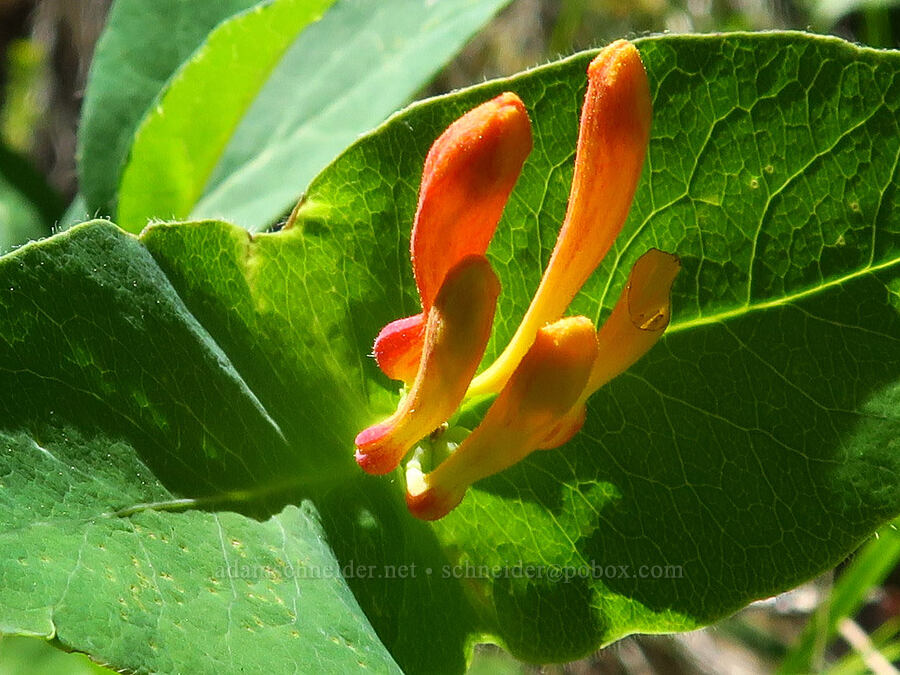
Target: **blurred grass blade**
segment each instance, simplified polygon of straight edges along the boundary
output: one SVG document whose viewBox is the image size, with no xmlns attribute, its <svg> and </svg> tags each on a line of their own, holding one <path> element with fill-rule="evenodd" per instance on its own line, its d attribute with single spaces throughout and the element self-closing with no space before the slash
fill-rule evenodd
<svg viewBox="0 0 900 675">
<path fill-rule="evenodd" d="M 873 631 L 869 637 L 877 650 L 890 662 L 896 662 L 900 657 L 900 616 L 895 616 L 884 623 Z M 850 651 L 827 670 L 828 675 L 860 675 L 870 672 L 859 653 Z"/>
<path fill-rule="evenodd" d="M 867 633 L 852 619 L 845 617 L 838 621 L 838 631 L 843 639 L 859 654 L 870 671 L 876 675 L 900 675 L 900 671 L 893 667 L 889 661 L 878 650 L 872 642 Z"/>
<path fill-rule="evenodd" d="M 838 623 L 842 618 L 853 616 L 864 603 L 871 588 L 881 583 L 900 561 L 900 532 L 896 529 L 900 520 L 880 530 L 877 536 L 862 547 L 835 584 L 829 599 L 810 620 L 800 638 L 779 668 L 780 673 L 808 672 L 820 662 L 822 653 L 829 642 L 837 633 Z"/>
<path fill-rule="evenodd" d="M 123 172 L 119 195 L 118 222 L 124 229 L 134 232 L 141 230 L 151 218 L 169 219 L 187 216 L 199 197 L 233 132 L 274 66 L 299 33 L 320 16 L 334 0 L 272 0 L 225 21 L 210 34 L 204 44 L 173 78 L 159 100 L 138 128 L 129 160 Z"/>
</svg>

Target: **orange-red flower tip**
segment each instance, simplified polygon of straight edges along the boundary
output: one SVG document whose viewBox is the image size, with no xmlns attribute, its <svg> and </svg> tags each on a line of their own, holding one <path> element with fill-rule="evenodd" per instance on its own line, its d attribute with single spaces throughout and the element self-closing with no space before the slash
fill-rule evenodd
<svg viewBox="0 0 900 675">
<path fill-rule="evenodd" d="M 540 447 L 575 404 L 587 383 L 597 352 L 596 330 L 590 320 L 584 317 L 568 317 L 546 326 L 539 331 L 533 344 L 479 425 L 446 460 L 430 473 L 423 474 L 417 464 L 411 463 L 407 468 L 407 504 L 414 516 L 429 520 L 443 517 L 461 501 L 469 485 L 512 466 Z"/>
<path fill-rule="evenodd" d="M 500 285 L 487 259 L 481 256 L 467 256 L 448 273 L 427 316 L 422 354 L 414 382 L 395 413 L 387 419 L 361 432 L 356 439 L 356 461 L 366 472 L 380 474 L 389 472 L 397 467 L 405 454 L 415 443 L 441 425 L 455 412 L 482 357 L 489 338 Z"/>
<path fill-rule="evenodd" d="M 451 124 L 432 145 L 425 162 L 411 242 L 411 254 L 414 274 L 424 310 L 427 311 L 448 270 L 467 255 L 484 255 L 532 145 L 530 121 L 522 101 L 514 93 L 506 92 L 476 107 Z"/>
<path fill-rule="evenodd" d="M 381 330 L 374 343 L 373 353 L 377 363 L 383 373 L 393 380 L 401 380 L 408 384 L 414 380 L 421 356 L 425 329 L 425 317 L 424 312 L 416 315 L 396 320 L 388 324 Z"/>
<path fill-rule="evenodd" d="M 604 97 L 617 99 L 595 104 L 600 112 L 607 116 L 609 124 L 621 123 L 623 132 L 631 133 L 639 139 L 649 137 L 652 113 L 648 79 L 638 51 L 633 44 L 625 40 L 617 40 L 601 50 L 588 66 L 589 91 L 598 100 Z"/>
<path fill-rule="evenodd" d="M 374 475 L 380 475 L 389 473 L 395 469 L 400 460 L 395 458 L 399 455 L 405 454 L 405 449 L 395 444 L 390 446 L 391 436 L 394 426 L 390 420 L 369 427 L 358 434 L 355 440 L 356 449 L 355 458 L 359 466 L 367 473 Z"/>
<path fill-rule="evenodd" d="M 407 508 L 412 515 L 421 520 L 432 521 L 442 518 L 455 508 L 463 498 L 465 491 L 455 490 L 439 487 L 431 487 L 428 482 L 428 475 L 422 473 L 420 468 L 416 466 L 408 466 L 406 473 L 407 490 L 406 499 Z"/>
</svg>

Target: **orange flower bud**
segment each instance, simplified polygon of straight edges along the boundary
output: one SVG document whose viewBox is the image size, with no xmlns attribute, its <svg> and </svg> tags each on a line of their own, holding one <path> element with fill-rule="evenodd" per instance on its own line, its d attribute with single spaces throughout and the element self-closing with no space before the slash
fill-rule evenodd
<svg viewBox="0 0 900 675">
<path fill-rule="evenodd" d="M 407 504 L 414 516 L 428 520 L 442 518 L 461 501 L 469 485 L 476 481 L 499 472 L 522 460 L 535 449 L 574 404 L 586 385 L 597 353 L 596 332 L 590 320 L 584 317 L 569 317 L 540 329 L 531 347 L 481 423 L 446 460 L 430 473 L 424 474 L 413 461 L 407 467 Z"/>
<path fill-rule="evenodd" d="M 588 386 L 588 396 L 614 378 L 627 370 L 654 346 L 663 334 L 669 323 L 671 306 L 671 288 L 682 265 L 678 256 L 654 248 L 647 251 L 634 264 L 624 288 L 612 312 L 598 333 L 600 355 L 592 371 Z"/>
<path fill-rule="evenodd" d="M 423 307 L 427 311 L 448 270 L 467 255 L 484 255 L 532 145 L 530 122 L 523 103 L 515 93 L 506 92 L 468 112 L 452 124 L 433 144 L 425 162 L 417 211 L 411 237 L 411 255 L 415 278 Z"/>
<path fill-rule="evenodd" d="M 424 344 L 418 372 L 410 390 L 393 415 L 386 420 L 362 431 L 356 438 L 356 461 L 366 472 L 376 474 L 388 473 L 396 468 L 405 454 L 415 443 L 441 425 L 455 412 L 482 357 L 489 338 L 500 285 L 487 259 L 481 256 L 467 256 L 448 273 L 427 315 Z"/>
<path fill-rule="evenodd" d="M 424 312 L 419 318 L 410 317 L 388 325 L 376 339 L 374 354 L 383 372 L 391 378 L 411 382 L 415 376 L 424 337 L 424 319 L 448 271 L 467 255 L 484 255 L 532 145 L 530 122 L 523 103 L 514 93 L 506 92 L 474 108 L 448 127 L 432 145 L 425 162 L 411 242 L 411 254 L 414 273 Z"/>
<path fill-rule="evenodd" d="M 608 251 L 625 222 L 641 172 L 648 143 L 652 110 L 647 77 L 636 48 L 627 41 L 619 40 L 602 50 L 588 67 L 588 87 L 581 116 L 573 179 L 566 216 L 553 252 L 538 289 L 516 333 L 500 357 L 472 383 L 469 394 L 479 394 L 499 391 L 529 347 L 540 327 L 559 318 Z"/>
<path fill-rule="evenodd" d="M 611 314 L 598 333 L 598 357 L 594 364 L 587 386 L 574 407 L 541 444 L 542 449 L 556 448 L 569 440 L 581 429 L 585 419 L 587 399 L 601 387 L 628 369 L 653 347 L 663 334 L 669 322 L 671 288 L 681 266 L 679 258 L 675 255 L 651 248 L 635 262 L 625 286 Z"/>
</svg>

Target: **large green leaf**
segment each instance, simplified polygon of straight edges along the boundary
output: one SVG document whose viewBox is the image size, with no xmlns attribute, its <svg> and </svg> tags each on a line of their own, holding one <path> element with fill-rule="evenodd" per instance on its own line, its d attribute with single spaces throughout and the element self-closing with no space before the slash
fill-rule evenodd
<svg viewBox="0 0 900 675">
<path fill-rule="evenodd" d="M 316 663 L 319 671 L 341 673 L 364 666 L 379 672 L 399 672 L 337 571 L 340 567 L 324 540 L 315 508 L 307 503 L 290 507 L 262 523 L 234 513 L 168 513 L 166 509 L 186 506 L 153 480 L 127 444 L 100 434 L 73 438 L 71 430 L 55 434 L 48 430 L 40 434 L 0 435 L 3 452 L 3 546 L 0 630 L 52 637 L 117 667 L 148 672 L 260 672 L 290 672 L 303 663 Z"/>
<path fill-rule="evenodd" d="M 77 157 L 80 189 L 90 213 L 112 214 L 122 166 L 128 154 L 134 133 L 145 113 L 171 76 L 203 41 L 210 30 L 226 18 L 257 4 L 260 0 L 218 0 L 214 3 L 178 0 L 116 0 L 110 10 L 105 29 L 96 47 L 79 125 Z"/>
<path fill-rule="evenodd" d="M 292 207 L 314 175 L 363 132 L 371 129 L 412 96 L 507 0 L 452 0 L 439 3 L 411 3 L 406 0 L 388 0 L 374 5 L 356 0 L 338 0 L 320 23 L 304 28 L 316 9 L 331 3 L 318 0 L 274 0 L 224 22 L 169 82 L 159 100 L 140 125 L 122 174 L 117 224 L 137 233 L 151 219 L 222 218 L 256 231 L 266 228 Z"/>
<path fill-rule="evenodd" d="M 118 224 L 129 231 L 139 232 L 153 216 L 168 219 L 187 216 L 198 199 L 229 139 L 272 70 L 290 45 L 335 0 L 270 0 L 225 21 L 209 34 L 203 45 L 178 71 L 168 83 L 160 98 L 141 123 L 133 140 L 130 158 L 123 170 L 118 199 Z"/>
<path fill-rule="evenodd" d="M 223 218 L 252 230 L 264 229 L 292 207 L 312 178 L 361 133 L 371 130 L 407 101 L 509 0 L 448 0 L 412 3 L 407 0 L 381 0 L 377 4 L 361 0 L 338 0 L 321 21 L 310 27 L 288 51 L 230 141 L 203 196 L 190 213 L 192 218 Z"/>
<path fill-rule="evenodd" d="M 306 663 L 336 674 L 358 665 L 385 672 L 397 669 L 342 579 L 313 504 L 298 501 L 261 522 L 235 513 L 198 510 L 222 500 L 252 501 L 258 511 L 266 501 L 265 491 L 277 489 L 280 476 L 294 477 L 305 473 L 285 455 L 283 434 L 222 353 L 192 317 L 142 246 L 109 223 L 98 222 L 7 256 L 2 265 L 8 275 L 0 315 L 4 329 L 2 367 L 4 426 L 18 429 L 0 434 L 0 548 L 0 632 L 51 637 L 117 667 L 146 672 L 258 672 L 289 672 Z M 175 499 L 135 453 L 136 449 L 154 462 L 156 472 L 196 499 Z M 51 298 L 59 289 L 41 281 L 50 272 L 66 294 Z M 227 485 L 255 486 L 254 493 L 227 492 Z"/>
<path fill-rule="evenodd" d="M 674 325 L 650 355 L 592 399 L 586 428 L 561 450 L 539 453 L 506 473 L 479 483 L 454 513 L 432 525 L 408 516 L 397 477 L 363 477 L 351 459 L 353 434 L 396 404 L 396 391 L 366 354 L 383 323 L 412 312 L 417 303 L 406 253 L 419 173 L 430 142 L 460 112 L 506 88 L 517 92 L 530 108 L 536 144 L 489 252 L 504 286 L 489 357 L 507 340 L 538 282 L 564 212 L 588 53 L 512 78 L 413 106 L 349 149 L 312 184 L 294 229 L 256 237 L 223 222 L 152 226 L 137 240 L 102 222 L 85 225 L 1 259 L 0 269 L 0 414 L 11 451 L 2 456 L 0 497 L 14 504 L 0 534 L 16 542 L 21 528 L 70 513 L 69 501 L 31 496 L 51 483 L 97 515 L 19 547 L 27 564 L 8 562 L 0 570 L 5 632 L 47 632 L 47 606 L 8 600 L 29 597 L 36 585 L 58 599 L 59 588 L 39 564 L 46 547 L 72 536 L 89 552 L 96 527 L 114 523 L 127 532 L 159 519 L 180 536 L 203 538 L 210 518 L 241 525 L 239 541 L 264 553 L 278 524 L 288 517 L 322 521 L 315 540 L 328 542 L 370 624 L 402 668 L 414 672 L 459 671 L 470 639 L 496 638 L 526 660 L 570 659 L 630 632 L 680 630 L 706 624 L 759 597 L 781 591 L 829 567 L 900 510 L 900 227 L 895 216 L 900 56 L 797 34 L 655 37 L 637 41 L 651 79 L 656 115 L 646 171 L 621 240 L 573 306 L 575 312 L 605 316 L 636 257 L 651 245 L 680 253 L 685 266 L 675 289 Z M 114 620 L 85 632 L 54 618 L 62 642 L 88 651 L 118 626 L 116 612 L 94 598 L 121 587 L 99 576 L 81 610 Z M 158 612 L 146 602 L 129 606 L 133 638 L 152 636 Z M 284 591 L 267 584 L 232 596 L 231 612 L 250 612 L 263 594 Z M 157 549 L 139 536 L 121 545 L 142 563 Z M 127 506 L 176 498 L 183 513 Z M 54 478 L 41 447 L 73 468 Z M 349 645 L 373 647 L 359 623 Z M 114 481 L 114 497 L 88 481 Z M 195 642 L 219 639 L 194 627 Z M 200 573 L 202 561 L 172 580 Z"/>
<path fill-rule="evenodd" d="M 679 253 L 685 266 L 675 287 L 675 322 L 664 342 L 628 374 L 594 396 L 584 431 L 562 451 L 541 453 L 501 476 L 482 482 L 457 511 L 435 525 L 435 534 L 453 558 L 502 567 L 628 565 L 631 576 L 570 581 L 502 579 L 478 585 L 481 616 L 516 652 L 531 659 L 565 659 L 629 632 L 694 627 L 812 576 L 851 550 L 863 536 L 900 510 L 900 315 L 900 226 L 894 214 L 900 141 L 897 119 L 900 54 L 857 49 L 840 41 L 791 35 L 663 38 L 639 41 L 654 91 L 655 121 L 645 174 L 621 240 L 573 305 L 573 311 L 601 316 L 612 306 L 632 262 L 651 245 Z M 514 89 L 529 106 L 536 133 L 535 147 L 490 250 L 503 285 L 490 358 L 507 342 L 534 291 L 563 217 L 587 55 L 557 65 L 419 106 L 346 153 L 311 186 L 300 221 L 306 240 L 331 249 L 345 277 L 358 267 L 380 280 L 350 312 L 363 347 L 385 321 L 415 311 L 414 288 L 406 258 L 408 229 L 416 199 L 407 178 L 417 173 L 430 140 L 461 112 L 504 89 Z M 643 566 L 680 567 L 683 579 L 636 579 Z M 369 365 L 372 381 L 390 388 Z"/>
</svg>

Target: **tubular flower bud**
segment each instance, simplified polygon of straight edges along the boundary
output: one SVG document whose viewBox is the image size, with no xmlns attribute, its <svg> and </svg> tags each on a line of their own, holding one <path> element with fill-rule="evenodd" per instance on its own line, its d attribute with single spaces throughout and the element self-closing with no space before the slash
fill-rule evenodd
<svg viewBox="0 0 900 675">
<path fill-rule="evenodd" d="M 484 255 L 532 145 L 530 122 L 523 103 L 514 93 L 506 92 L 474 108 L 448 127 L 432 146 L 426 157 L 411 241 L 411 255 L 414 274 L 424 313 L 388 324 L 376 338 L 374 354 L 382 371 L 391 378 L 411 382 L 415 375 L 423 342 L 425 317 L 448 271 L 467 255 Z"/>
<path fill-rule="evenodd" d="M 618 40 L 602 50 L 588 67 L 588 85 L 581 116 L 573 180 L 564 222 L 538 289 L 514 337 L 499 358 L 473 382 L 469 394 L 479 394 L 499 391 L 529 347 L 540 327 L 559 318 L 608 251 L 625 222 L 640 176 L 649 139 L 652 110 L 647 76 L 637 50 L 628 41 Z"/>
<path fill-rule="evenodd" d="M 382 474 L 394 470 L 406 453 L 415 443 L 438 427 L 452 415 L 459 405 L 482 357 L 490 335 L 497 298 L 500 290 L 499 283 L 488 261 L 483 256 L 466 256 L 449 271 L 428 312 L 424 335 L 424 345 L 417 374 L 409 392 L 391 417 L 359 433 L 355 441 L 357 462 L 367 473 Z"/>
<path fill-rule="evenodd" d="M 542 449 L 556 448 L 567 441 L 579 431 L 585 420 L 587 399 L 600 388 L 629 368 L 653 347 L 663 334 L 670 320 L 671 289 L 681 266 L 678 256 L 651 248 L 635 262 L 625 285 L 609 317 L 598 332 L 598 357 L 593 366 L 589 380 L 576 405 L 541 444 Z"/>
<path fill-rule="evenodd" d="M 443 517 L 461 501 L 469 485 L 514 465 L 536 449 L 562 416 L 575 404 L 586 385 L 597 354 L 596 332 L 590 320 L 584 317 L 568 317 L 539 330 L 532 345 L 480 424 L 455 452 L 430 473 L 425 474 L 412 461 L 407 467 L 407 505 L 413 514 L 421 519 L 432 520 Z"/>
<path fill-rule="evenodd" d="M 588 386 L 588 396 L 629 368 L 653 347 L 663 334 L 670 321 L 671 289 L 682 265 L 678 256 L 651 248 L 634 263 L 625 286 L 611 314 L 598 333 L 600 356 L 592 371 Z"/>
</svg>

